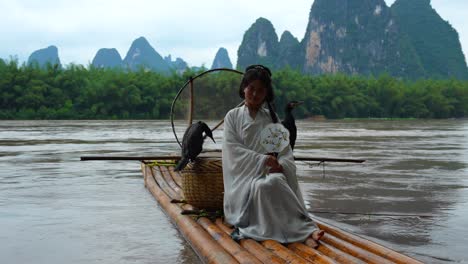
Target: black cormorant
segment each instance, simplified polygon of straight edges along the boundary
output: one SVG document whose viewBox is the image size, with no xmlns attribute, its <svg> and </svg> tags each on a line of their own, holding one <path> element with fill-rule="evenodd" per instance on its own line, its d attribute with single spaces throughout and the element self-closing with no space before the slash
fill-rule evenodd
<svg viewBox="0 0 468 264">
<path fill-rule="evenodd" d="M 202 152 L 202 146 L 204 141 L 203 132 L 215 142 L 211 130 L 206 123 L 202 122 L 203 121 L 199 121 L 194 123 L 190 126 L 186 130 L 183 137 L 182 144 L 181 159 L 175 168 L 176 171 L 180 171 L 187 165 L 189 161 L 193 162 L 197 156 Z"/>
<path fill-rule="evenodd" d="M 290 135 L 289 140 L 290 138 L 290 144 L 292 149 L 294 149 L 295 143 L 297 136 L 297 130 L 294 117 L 292 114 L 292 110 L 303 103 L 303 101 L 291 101 L 286 105 L 285 110 L 285 117 L 283 121 L 282 122 L 283 126 L 287 128 L 289 131 Z"/>
</svg>

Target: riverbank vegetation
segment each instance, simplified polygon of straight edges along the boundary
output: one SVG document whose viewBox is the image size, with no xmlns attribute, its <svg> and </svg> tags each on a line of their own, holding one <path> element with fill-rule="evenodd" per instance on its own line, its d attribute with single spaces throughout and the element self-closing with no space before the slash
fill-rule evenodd
<svg viewBox="0 0 468 264">
<path fill-rule="evenodd" d="M 6 62 L 0 60 L 0 119 L 168 119 L 172 101 L 178 91 L 190 76 L 194 76 L 199 73 L 190 70 L 180 74 L 165 75 L 143 70 L 132 72 L 110 69 L 87 68 L 80 65 L 70 65 L 65 68 L 61 68 L 51 65 L 43 69 L 21 65 L 13 60 Z M 288 69 L 273 72 L 273 80 L 276 96 L 276 106 L 281 117 L 283 106 L 290 100 L 305 101 L 295 112 L 298 118 L 305 118 L 321 114 L 327 118 L 459 118 L 468 117 L 468 81 L 452 79 L 446 80 L 434 80 L 428 79 L 412 81 L 394 78 L 388 75 L 373 77 L 365 76 L 327 75 L 315 76 L 307 75 Z M 200 104 L 206 107 L 205 113 L 225 113 L 225 109 L 232 108 L 238 100 L 237 90 L 240 79 L 240 75 L 233 73 L 211 74 L 194 84 L 202 91 L 206 98 L 197 102 L 213 102 Z"/>
</svg>

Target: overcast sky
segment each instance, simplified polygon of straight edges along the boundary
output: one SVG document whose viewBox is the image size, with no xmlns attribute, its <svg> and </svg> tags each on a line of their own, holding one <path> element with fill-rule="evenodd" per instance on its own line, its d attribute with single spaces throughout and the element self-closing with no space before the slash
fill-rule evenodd
<svg viewBox="0 0 468 264">
<path fill-rule="evenodd" d="M 57 45 L 62 64 L 77 63 L 86 65 L 91 62 L 99 48 L 116 48 L 120 54 L 124 58 L 133 40 L 141 36 L 145 36 L 152 46 L 163 56 L 171 54 L 173 59 L 180 56 L 192 66 L 204 65 L 210 68 L 218 47 L 226 47 L 234 66 L 237 60 L 237 50 L 245 32 L 257 18 L 264 17 L 271 21 L 279 38 L 284 30 L 288 30 L 301 41 L 304 36 L 313 0 L 294 0 L 282 1 L 260 0 L 208 0 L 204 1 L 174 0 L 157 1 L 151 0 L 71 0 L 0 0 L 0 58 L 9 59 L 12 55 L 17 56 L 21 63 L 34 51 L 52 45 Z M 468 52 L 468 0 L 432 0 L 432 5 L 443 19 L 447 20 L 458 31 L 464 54 Z M 385 0 L 390 6 L 395 0 Z"/>
</svg>

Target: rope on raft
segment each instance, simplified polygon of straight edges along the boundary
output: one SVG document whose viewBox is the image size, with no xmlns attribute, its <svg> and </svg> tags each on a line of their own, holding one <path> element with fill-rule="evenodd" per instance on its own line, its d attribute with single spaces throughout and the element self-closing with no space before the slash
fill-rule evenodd
<svg viewBox="0 0 468 264">
<path fill-rule="evenodd" d="M 327 161 L 320 161 L 320 162 L 316 164 L 314 163 L 306 162 L 304 160 L 304 164 L 305 163 L 311 168 L 314 166 L 318 166 L 318 168 L 321 164 L 322 166 L 322 179 L 326 178 L 325 177 L 325 162 Z"/>
</svg>

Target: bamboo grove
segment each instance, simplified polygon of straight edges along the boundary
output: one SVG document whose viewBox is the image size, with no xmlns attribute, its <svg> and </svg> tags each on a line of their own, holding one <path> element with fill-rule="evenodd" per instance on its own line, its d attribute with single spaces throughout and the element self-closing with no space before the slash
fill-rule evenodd
<svg viewBox="0 0 468 264">
<path fill-rule="evenodd" d="M 188 79 L 199 73 L 189 70 L 182 74 L 173 73 L 166 75 L 144 70 L 130 72 L 116 69 L 102 69 L 77 65 L 70 65 L 65 68 L 49 65 L 45 68 L 20 65 L 14 60 L 7 62 L 0 60 L 0 119 L 167 119 L 170 113 L 171 103 L 177 92 Z M 305 101 L 295 113 L 298 118 L 305 118 L 316 115 L 322 115 L 328 118 L 461 118 L 468 116 L 468 81 L 455 79 L 441 80 L 424 79 L 418 80 L 404 80 L 385 75 L 376 77 L 368 76 L 324 75 L 318 76 L 304 75 L 289 68 L 273 72 L 273 81 L 276 99 L 275 104 L 281 117 L 283 106 L 290 100 Z M 237 93 L 240 75 L 229 73 L 207 75 L 204 80 L 198 83 L 197 89 L 207 91 L 207 100 L 216 103 L 210 105 L 206 112 L 222 114 L 239 100 Z"/>
</svg>

